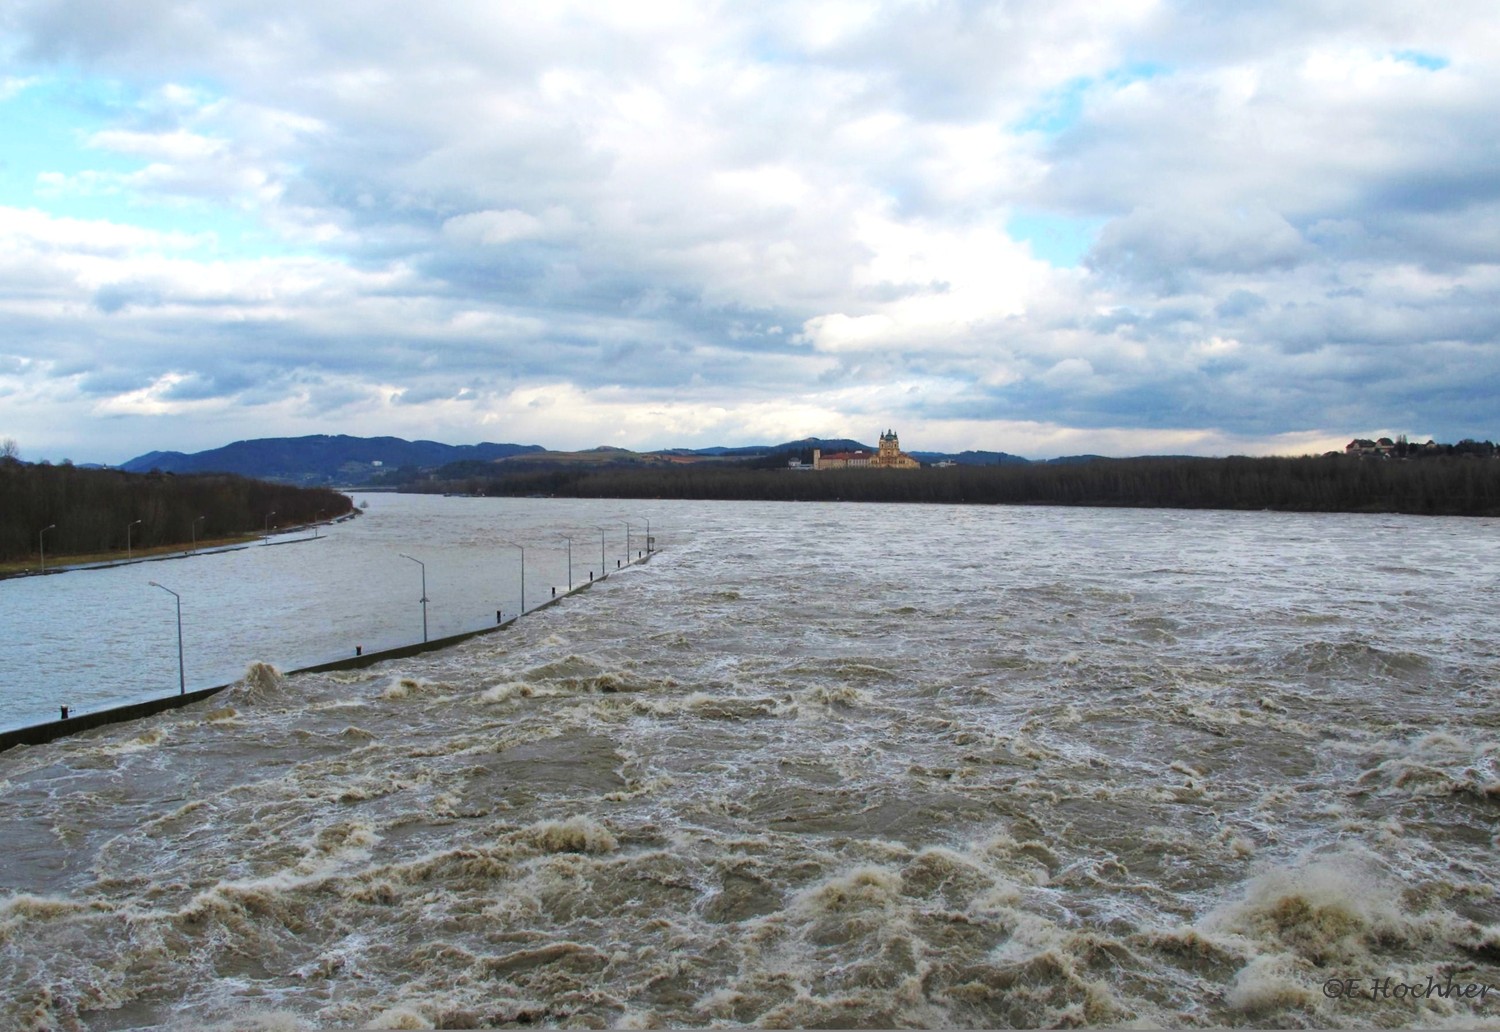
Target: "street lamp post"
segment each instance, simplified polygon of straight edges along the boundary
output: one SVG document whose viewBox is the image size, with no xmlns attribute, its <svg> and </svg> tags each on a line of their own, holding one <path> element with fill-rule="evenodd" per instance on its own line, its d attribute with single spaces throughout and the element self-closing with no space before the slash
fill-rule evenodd
<svg viewBox="0 0 1500 1032">
<path fill-rule="evenodd" d="M 423 624 L 423 640 L 425 644 L 428 640 L 428 627 L 427 606 L 428 600 L 425 579 L 425 563 L 406 553 L 400 553 L 399 555 L 416 563 L 421 567 L 422 593 L 420 600 L 422 606 Z"/>
<path fill-rule="evenodd" d="M 523 616 L 526 612 L 525 605 L 525 552 L 524 547 L 513 542 L 502 542 L 502 543 L 519 549 L 521 553 L 520 584 L 520 605 L 519 614 Z"/>
<path fill-rule="evenodd" d="M 149 585 L 157 587 L 173 595 L 176 602 L 177 636 L 179 667 L 179 695 L 185 695 L 185 672 L 183 654 L 182 623 L 181 614 L 181 596 L 176 592 L 155 581 L 149 581 Z"/>
<path fill-rule="evenodd" d="M 45 573 L 45 551 L 44 536 L 46 532 L 55 528 L 55 523 L 39 530 L 40 571 Z"/>
<path fill-rule="evenodd" d="M 646 553 L 648 557 L 651 554 L 652 548 L 652 539 L 650 529 L 650 523 L 649 518 L 645 519 L 646 534 L 645 538 L 646 544 Z"/>
<path fill-rule="evenodd" d="M 571 593 L 573 586 L 571 559 L 571 550 L 572 538 L 564 535 L 564 539 L 567 543 L 568 584 L 568 589 Z"/>
<path fill-rule="evenodd" d="M 605 536 L 607 532 L 607 528 L 603 527 L 599 527 L 601 534 L 601 568 L 600 573 L 602 579 L 606 574 L 606 553 Z"/>
<path fill-rule="evenodd" d="M 206 520 L 206 515 L 200 515 L 193 520 L 190 527 L 190 531 L 192 540 L 192 551 L 196 553 L 197 529 L 198 523 Z"/>
<path fill-rule="evenodd" d="M 267 514 L 265 522 L 265 535 L 263 539 L 264 543 L 269 544 L 269 533 L 270 521 L 278 512 L 274 510 Z"/>
<path fill-rule="evenodd" d="M 139 519 L 127 525 L 127 559 L 129 560 L 132 556 L 132 535 L 133 527 L 142 523 L 144 521 Z"/>
<path fill-rule="evenodd" d="M 631 523 L 624 521 L 618 521 L 624 524 L 626 531 L 626 540 L 625 561 L 627 565 L 630 563 L 631 537 Z"/>
</svg>

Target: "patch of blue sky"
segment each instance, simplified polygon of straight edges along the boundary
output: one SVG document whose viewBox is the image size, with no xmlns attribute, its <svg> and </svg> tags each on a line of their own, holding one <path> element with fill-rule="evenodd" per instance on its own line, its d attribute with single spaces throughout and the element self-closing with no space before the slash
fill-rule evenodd
<svg viewBox="0 0 1500 1032">
<path fill-rule="evenodd" d="M 8 202 L 34 189 L 42 175 L 74 176 L 90 171 L 113 173 L 128 171 L 133 163 L 124 157 L 98 151 L 88 146 L 89 136 L 108 126 L 118 112 L 99 90 L 82 90 L 78 84 L 51 79 L 36 79 L 19 86 L 0 102 L 0 185 Z"/>
<path fill-rule="evenodd" d="M 93 77 L 46 76 L 12 82 L 12 88 L 0 94 L 0 206 L 39 210 L 55 217 L 107 221 L 162 233 L 178 234 L 193 242 L 180 253 L 192 256 L 230 258 L 285 256 L 302 252 L 263 228 L 246 213 L 222 206 L 147 198 L 130 190 L 126 178 L 149 163 L 138 157 L 90 145 L 94 134 L 117 126 L 138 109 L 142 99 L 120 84 Z"/>
<path fill-rule="evenodd" d="M 1106 220 L 1102 218 L 1088 218 L 1029 212 L 1017 212 L 1006 222 L 1006 232 L 1014 240 L 1027 242 L 1034 256 L 1058 268 L 1076 268 L 1093 244 Z"/>
<path fill-rule="evenodd" d="M 1085 77 L 1071 80 L 1063 86 L 1049 92 L 1036 107 L 1014 127 L 1021 132 L 1037 132 L 1047 135 L 1054 135 L 1061 132 L 1078 121 L 1082 113 L 1084 96 L 1094 85 L 1095 79 Z"/>
<path fill-rule="evenodd" d="M 794 50 L 778 39 L 764 33 L 759 33 L 750 41 L 750 54 L 758 63 L 770 65 L 783 65 L 800 64 L 805 61 L 805 55 L 799 51 Z"/>
<path fill-rule="evenodd" d="M 1435 71 L 1443 69 L 1449 66 L 1449 60 L 1440 56 L 1414 50 L 1401 50 L 1393 53 L 1391 57 L 1400 62 L 1410 64 L 1431 71 Z"/>
<path fill-rule="evenodd" d="M 1050 136 L 1062 133 L 1081 119 L 1087 95 L 1102 85 L 1116 90 L 1132 83 L 1151 79 L 1170 73 L 1169 66 L 1154 62 L 1133 62 L 1110 71 L 1102 76 L 1078 77 L 1047 93 L 1042 99 L 1014 128 L 1021 132 L 1035 132 Z"/>
</svg>

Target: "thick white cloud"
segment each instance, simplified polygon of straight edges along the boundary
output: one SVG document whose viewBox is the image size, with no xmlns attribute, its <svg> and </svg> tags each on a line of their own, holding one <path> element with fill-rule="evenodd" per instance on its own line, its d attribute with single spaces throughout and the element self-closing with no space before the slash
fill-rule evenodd
<svg viewBox="0 0 1500 1032">
<path fill-rule="evenodd" d="M 343 3 L 52 0 L 14 5 L 0 17 L 12 74 L 0 82 L 0 106 L 68 77 L 115 98 L 74 133 L 78 154 L 39 167 L 31 196 L 0 209 L 0 431 L 35 452 L 114 460 L 157 447 L 212 447 L 233 436 L 339 431 L 556 444 L 700 445 L 872 433 L 895 424 L 911 448 L 996 448 L 1017 453 L 1306 450 L 1376 430 L 1490 437 L 1500 370 L 1500 186 L 1492 173 L 1500 36 L 1487 5 L 1175 3 L 933 3 L 550 5 Z M 1058 268 L 1005 228 L 1018 216 L 1101 228 L 1078 266 Z"/>
</svg>

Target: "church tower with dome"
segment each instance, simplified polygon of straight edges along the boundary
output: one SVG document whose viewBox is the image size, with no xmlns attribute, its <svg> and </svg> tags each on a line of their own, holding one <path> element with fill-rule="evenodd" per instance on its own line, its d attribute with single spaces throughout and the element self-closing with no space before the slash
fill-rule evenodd
<svg viewBox="0 0 1500 1032">
<path fill-rule="evenodd" d="M 898 469 L 915 469 L 920 467 L 920 463 L 911 456 L 901 451 L 898 435 L 893 429 L 889 429 L 880 437 L 878 454 L 870 459 L 869 466 L 873 468 Z"/>
</svg>

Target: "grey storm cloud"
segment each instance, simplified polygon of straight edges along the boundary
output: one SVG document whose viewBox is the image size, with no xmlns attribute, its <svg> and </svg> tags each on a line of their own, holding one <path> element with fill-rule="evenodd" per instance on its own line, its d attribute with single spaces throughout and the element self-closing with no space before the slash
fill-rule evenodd
<svg viewBox="0 0 1500 1032">
<path fill-rule="evenodd" d="M 1135 209 L 1127 216 L 1109 222 L 1088 257 L 1090 267 L 1148 285 L 1172 286 L 1195 274 L 1224 275 L 1260 274 L 1269 270 L 1285 270 L 1312 256 L 1312 249 L 1283 217 L 1266 207 L 1196 211 L 1171 207 L 1155 209 Z"/>
</svg>

